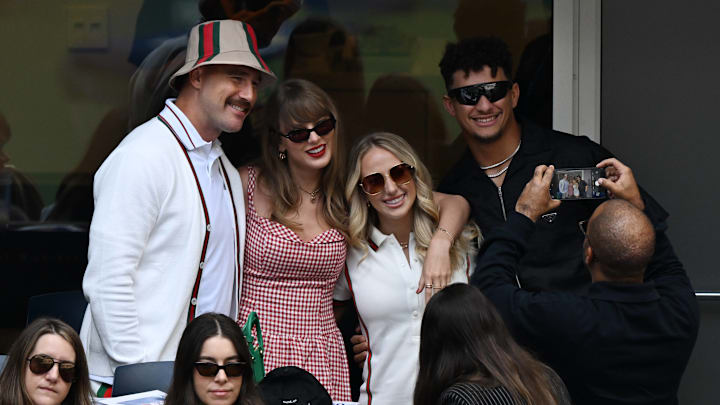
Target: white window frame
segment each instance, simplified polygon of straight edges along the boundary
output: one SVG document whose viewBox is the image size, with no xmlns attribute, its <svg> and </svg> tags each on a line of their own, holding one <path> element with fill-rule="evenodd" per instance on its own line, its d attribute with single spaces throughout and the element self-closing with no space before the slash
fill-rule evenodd
<svg viewBox="0 0 720 405">
<path fill-rule="evenodd" d="M 585 135 L 600 144 L 601 97 L 601 0 L 553 0 L 553 129 L 577 135 Z"/>
</svg>

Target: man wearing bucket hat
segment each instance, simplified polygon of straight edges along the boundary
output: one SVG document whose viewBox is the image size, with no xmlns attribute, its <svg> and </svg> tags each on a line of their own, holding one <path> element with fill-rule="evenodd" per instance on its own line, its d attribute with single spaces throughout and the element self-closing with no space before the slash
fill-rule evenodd
<svg viewBox="0 0 720 405">
<path fill-rule="evenodd" d="M 88 357 L 90 372 L 99 396 L 107 395 L 106 386 L 111 383 L 114 370 L 118 365 L 174 359 L 179 339 L 186 324 L 201 313 L 216 312 L 237 318 L 245 228 L 245 210 L 240 176 L 225 155 L 217 138 L 223 132 L 238 132 L 256 102 L 258 88 L 277 80 L 259 54 L 254 31 L 250 25 L 234 20 L 208 21 L 193 27 L 189 33 L 185 64 L 170 78 L 169 85 L 179 91 L 178 99 L 168 99 L 159 115 L 133 130 L 108 157 L 95 175 L 94 184 L 95 209 L 90 230 L 89 259 L 82 287 L 89 304 L 84 320 L 81 335 Z"/>
</svg>

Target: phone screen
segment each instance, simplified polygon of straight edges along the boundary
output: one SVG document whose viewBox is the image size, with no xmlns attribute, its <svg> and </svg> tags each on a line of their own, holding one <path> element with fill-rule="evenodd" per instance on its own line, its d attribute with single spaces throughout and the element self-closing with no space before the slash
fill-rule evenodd
<svg viewBox="0 0 720 405">
<path fill-rule="evenodd" d="M 561 200 L 598 199 L 602 199 L 607 198 L 607 191 L 598 184 L 598 179 L 606 177 L 604 168 L 589 167 L 591 168 L 573 168 L 555 169 L 550 188 L 551 198 Z"/>
</svg>

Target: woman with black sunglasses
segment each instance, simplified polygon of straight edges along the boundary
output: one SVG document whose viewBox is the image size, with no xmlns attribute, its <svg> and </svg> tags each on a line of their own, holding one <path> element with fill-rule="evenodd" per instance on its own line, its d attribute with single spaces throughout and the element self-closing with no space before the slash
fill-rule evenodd
<svg viewBox="0 0 720 405">
<path fill-rule="evenodd" d="M 76 332 L 68 325 L 60 320 L 48 318 L 39 318 L 24 329 L 9 351 L 6 365 L 0 376 L 0 405 L 91 405 L 90 384 L 87 363 L 82 344 Z"/>
<path fill-rule="evenodd" d="M 342 336 L 334 320 L 331 297 L 333 286 L 345 262 L 346 211 L 342 194 L 343 176 L 339 131 L 340 120 L 334 103 L 326 93 L 313 83 L 304 80 L 294 79 L 279 84 L 265 105 L 265 123 L 268 129 L 261 134 L 262 158 L 253 165 L 239 168 L 244 186 L 247 217 L 239 323 L 244 325 L 251 310 L 258 313 L 262 327 L 265 372 L 284 366 L 297 366 L 310 372 L 321 382 L 336 401 L 351 400 L 347 363 Z"/>
<path fill-rule="evenodd" d="M 174 366 L 173 379 L 165 401 L 165 405 L 259 405 L 261 402 L 254 383 L 250 356 L 244 335 L 240 327 L 230 318 L 224 315 L 215 313 L 206 313 L 194 319 L 186 328 L 180 340 Z"/>
<path fill-rule="evenodd" d="M 360 139 L 351 151 L 349 173 L 345 194 L 350 206 L 349 235 L 349 249 L 346 268 L 335 289 L 335 299 L 339 301 L 353 299 L 359 316 L 361 328 L 369 347 L 363 370 L 364 382 L 360 390 L 360 404 L 410 404 L 417 371 L 420 325 L 426 301 L 424 296 L 415 294 L 415 288 L 422 275 L 422 266 L 434 235 L 440 234 L 452 242 L 450 254 L 451 283 L 468 281 L 470 240 L 476 233 L 473 227 L 467 227 L 459 236 L 439 225 L 438 200 L 463 198 L 433 192 L 430 174 L 413 149 L 402 137 L 388 133 L 375 133 Z M 430 294 L 440 291 L 442 287 L 428 283 L 425 287 Z"/>
</svg>

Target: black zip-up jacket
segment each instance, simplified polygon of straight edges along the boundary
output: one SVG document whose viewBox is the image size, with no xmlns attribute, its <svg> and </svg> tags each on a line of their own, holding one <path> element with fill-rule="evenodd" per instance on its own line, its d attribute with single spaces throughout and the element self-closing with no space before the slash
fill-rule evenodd
<svg viewBox="0 0 720 405">
<path fill-rule="evenodd" d="M 532 178 L 536 166 L 553 164 L 556 169 L 567 168 L 593 167 L 599 162 L 613 155 L 606 149 L 583 136 L 576 136 L 546 129 L 526 121 L 522 123 L 521 147 L 511 162 L 500 189 L 483 172 L 469 150 L 450 171 L 439 187 L 439 191 L 451 194 L 460 194 L 470 202 L 473 217 L 483 234 L 487 235 L 506 222 L 507 216 L 514 211 L 517 200 L 527 182 Z M 522 287 L 529 290 L 553 290 L 579 292 L 585 292 L 590 283 L 589 274 L 582 261 L 582 243 L 584 239 L 577 222 L 589 219 L 592 213 L 602 200 L 563 201 L 558 209 L 545 215 L 538 221 L 537 228 L 529 240 L 527 250 L 520 262 L 517 276 Z M 645 211 L 657 230 L 664 231 L 668 214 L 652 197 L 641 189 L 646 207 Z"/>
<path fill-rule="evenodd" d="M 596 282 L 591 284 L 586 295 L 563 292 L 528 292 L 515 286 L 514 274 L 536 227 L 527 217 L 512 210 L 506 225 L 499 227 L 489 235 L 481 251 L 482 257 L 470 283 L 479 287 L 498 310 L 518 343 L 529 348 L 558 373 L 565 383 L 575 404 L 582 405 L 633 404 L 656 405 L 676 405 L 678 388 L 696 340 L 699 326 L 699 308 L 689 279 L 664 232 L 656 232 L 656 254 L 653 258 L 654 263 L 645 272 L 645 282 L 641 284 L 612 282 Z"/>
</svg>

